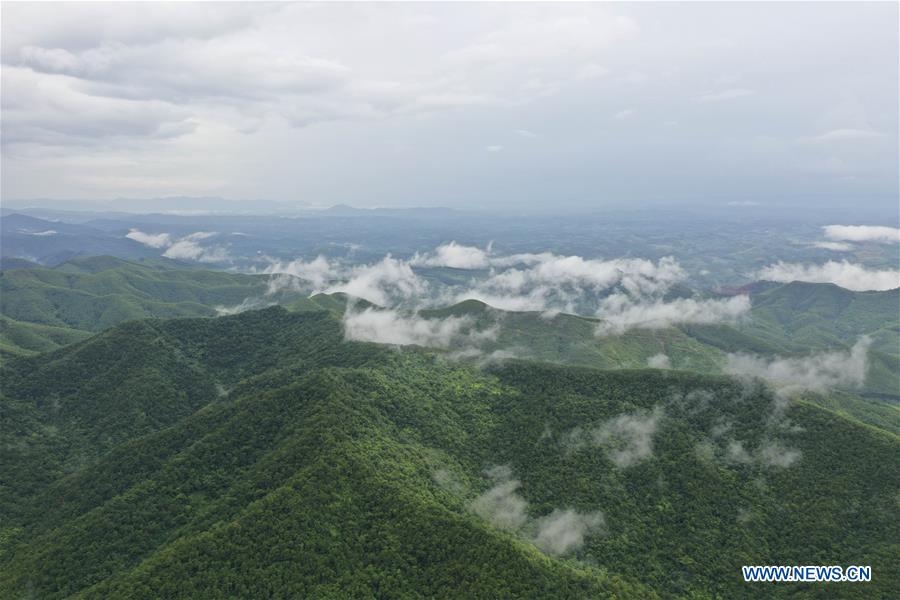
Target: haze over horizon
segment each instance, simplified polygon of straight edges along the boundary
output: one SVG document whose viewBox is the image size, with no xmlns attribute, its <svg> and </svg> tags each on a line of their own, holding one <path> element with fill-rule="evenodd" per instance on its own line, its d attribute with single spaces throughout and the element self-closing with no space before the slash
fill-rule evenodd
<svg viewBox="0 0 900 600">
<path fill-rule="evenodd" d="M 5 203 L 32 198 L 83 198 L 115 206 L 114 199 L 220 195 L 253 211 L 256 199 L 306 206 L 445 206 L 456 208 L 575 210 L 630 207 L 749 206 L 836 207 L 847 205 L 896 215 L 898 192 L 898 7 L 895 3 L 509 4 L 206 4 L 69 4 L 53 7 L 4 3 L 2 31 L 2 197 Z"/>
</svg>

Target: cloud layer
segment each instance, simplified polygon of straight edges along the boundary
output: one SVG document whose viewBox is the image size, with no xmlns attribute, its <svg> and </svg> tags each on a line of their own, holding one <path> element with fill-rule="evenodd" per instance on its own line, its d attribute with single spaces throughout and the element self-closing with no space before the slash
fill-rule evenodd
<svg viewBox="0 0 900 600">
<path fill-rule="evenodd" d="M 763 280 L 782 282 L 800 281 L 818 283 L 833 283 L 839 286 L 853 291 L 888 290 L 900 287 L 900 270 L 872 270 L 860 265 L 845 261 L 829 261 L 820 265 L 810 265 L 780 262 L 763 268 L 756 273 L 756 277 Z"/>
<path fill-rule="evenodd" d="M 225 247 L 217 245 L 200 245 L 201 241 L 217 236 L 217 232 L 196 232 L 180 238 L 174 238 L 168 233 L 149 234 L 132 228 L 126 237 L 149 247 L 157 249 L 165 249 L 161 256 L 178 260 L 188 260 L 209 263 L 226 263 L 231 261 L 231 257 Z"/>
<path fill-rule="evenodd" d="M 270 287 L 280 286 L 278 275 L 288 275 L 309 281 L 316 291 L 327 293 L 341 292 L 386 308 L 416 309 L 432 306 L 444 306 L 473 298 L 501 310 L 541 312 L 548 316 L 561 312 L 596 316 L 603 320 L 596 328 L 597 336 L 619 335 L 633 328 L 658 329 L 680 324 L 705 324 L 734 322 L 743 318 L 751 308 L 748 296 L 738 296 L 722 299 L 664 298 L 673 286 L 687 279 L 687 273 L 672 256 L 655 261 L 637 258 L 600 259 L 542 253 L 499 255 L 488 245 L 486 249 L 451 242 L 438 246 L 433 252 L 417 253 L 409 260 L 388 256 L 373 264 L 353 265 L 320 256 L 313 260 L 275 261 L 255 272 L 273 275 Z M 404 340 L 426 340 L 421 335 L 435 325 L 415 324 L 407 317 L 389 313 L 356 314 L 350 322 L 352 335 L 374 341 L 391 339 L 398 343 L 418 343 Z M 472 271 L 471 277 L 461 284 L 448 285 L 421 277 L 415 270 L 427 267 L 448 267 Z M 392 336 L 380 333 L 396 326 L 398 334 Z M 433 337 L 426 345 L 444 348 Z M 285 279 L 285 285 L 296 285 L 296 281 Z"/>
<path fill-rule="evenodd" d="M 576 550 L 583 546 L 586 535 L 602 532 L 605 525 L 604 515 L 599 511 L 583 513 L 573 509 L 554 509 L 549 515 L 531 520 L 528 515 L 528 502 L 518 493 L 522 482 L 512 478 L 512 471 L 507 466 L 496 466 L 486 471 L 494 485 L 470 503 L 470 508 L 473 512 L 497 527 L 525 535 L 542 551 L 555 556 L 561 556 Z"/>
<path fill-rule="evenodd" d="M 403 315 L 397 311 L 368 308 L 358 311 L 351 307 L 346 311 L 343 321 L 346 339 L 357 341 L 364 341 L 395 345 L 414 345 L 444 349 L 454 346 L 476 346 L 495 337 L 497 330 L 473 331 L 471 319 L 466 317 L 453 317 L 426 319 L 412 313 Z"/>
<path fill-rule="evenodd" d="M 586 535 L 601 529 L 605 524 L 604 516 L 601 512 L 581 513 L 572 509 L 554 509 L 552 513 L 537 520 L 536 524 L 537 530 L 533 540 L 534 544 L 546 553 L 558 556 L 566 554 L 582 546 Z"/>
<path fill-rule="evenodd" d="M 743 295 L 735 296 L 725 299 L 714 299 L 700 300 L 679 298 L 669 302 L 658 300 L 647 302 L 636 302 L 624 295 L 615 295 L 606 299 L 597 314 L 604 320 L 597 327 L 596 333 L 600 336 L 621 334 L 632 328 L 651 329 L 658 329 L 680 324 L 709 324 L 735 322 L 749 313 L 751 305 L 749 297 Z"/>
<path fill-rule="evenodd" d="M 849 352 L 834 352 L 822 353 L 800 358 L 781 358 L 771 359 L 752 355 L 736 353 L 729 354 L 724 368 L 725 372 L 735 376 L 760 378 L 770 382 L 782 397 L 805 391 L 823 392 L 833 388 L 858 388 L 864 384 L 868 367 L 867 354 L 872 341 L 869 337 L 863 336 L 854 345 Z"/>
<path fill-rule="evenodd" d="M 900 228 L 881 226 L 860 226 L 838 225 L 823 226 L 824 235 L 831 240 L 861 242 L 869 241 L 887 243 L 896 243 L 900 242 Z"/>
<path fill-rule="evenodd" d="M 630 467 L 653 457 L 653 440 L 663 415 L 662 407 L 656 407 L 651 411 L 641 410 L 620 415 L 587 430 L 577 427 L 563 436 L 563 447 L 568 451 L 578 451 L 588 448 L 601 448 L 613 464 L 620 468 Z"/>
<path fill-rule="evenodd" d="M 624 3 L 322 3 L 119 3 L 5 4 L 2 25 L 3 198 L 69 197 L 108 199 L 191 194 L 235 198 L 289 198 L 312 202 L 516 208 L 668 207 L 694 198 L 703 203 L 746 202 L 745 195 L 774 208 L 788 192 L 812 206 L 853 202 L 888 208 L 897 198 L 896 6 L 886 2 L 863 10 L 847 3 L 780 3 L 763 12 L 736 2 L 723 9 L 703 2 L 681 7 Z"/>
<path fill-rule="evenodd" d="M 429 266 L 448 267 L 462 269 L 481 269 L 489 266 L 489 252 L 476 247 L 460 245 L 454 241 L 437 247 L 432 255 L 428 253 L 422 255 L 418 253 L 410 260 L 410 264 L 416 266 Z"/>
</svg>

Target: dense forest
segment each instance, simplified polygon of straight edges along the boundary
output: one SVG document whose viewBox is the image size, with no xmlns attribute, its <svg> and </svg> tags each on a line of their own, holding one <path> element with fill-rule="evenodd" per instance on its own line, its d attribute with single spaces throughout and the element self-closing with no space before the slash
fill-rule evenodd
<svg viewBox="0 0 900 600">
<path fill-rule="evenodd" d="M 862 564 L 874 567 L 870 585 L 780 584 L 765 591 L 779 597 L 887 597 L 898 587 L 900 438 L 889 430 L 840 415 L 813 394 L 786 403 L 763 384 L 676 370 L 609 370 L 518 360 L 483 365 L 450 359 L 441 351 L 346 341 L 337 310 L 294 311 L 273 307 L 224 317 L 131 321 L 53 352 L 7 359 L 3 364 L 2 531 L 0 535 L 0 596 L 54 598 L 343 597 L 636 597 L 752 598 L 761 590 L 739 579 L 742 564 Z"/>
</svg>

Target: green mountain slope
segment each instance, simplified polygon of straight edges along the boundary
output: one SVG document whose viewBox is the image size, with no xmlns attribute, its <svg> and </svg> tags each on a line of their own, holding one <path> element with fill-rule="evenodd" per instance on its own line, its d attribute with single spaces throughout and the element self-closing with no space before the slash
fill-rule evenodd
<svg viewBox="0 0 900 600">
<path fill-rule="evenodd" d="M 498 351 L 529 359 L 602 368 L 643 368 L 654 355 L 665 355 L 672 368 L 711 373 L 721 372 L 728 353 L 748 353 L 770 358 L 805 357 L 824 352 L 847 351 L 865 334 L 874 341 L 868 351 L 868 372 L 862 392 L 900 401 L 900 290 L 881 292 L 853 292 L 828 284 L 794 283 L 766 288 L 754 297 L 750 316 L 738 324 L 700 325 L 688 324 L 658 329 L 631 329 L 620 335 L 594 336 L 597 319 L 564 314 L 550 317 L 537 312 L 508 312 L 495 309 L 475 300 L 468 300 L 446 308 L 420 311 L 419 315 L 426 318 L 468 317 L 476 330 L 485 331 L 495 328 L 495 336 L 480 345 L 483 356 Z"/>
<path fill-rule="evenodd" d="M 900 324 L 900 288 L 887 291 L 853 292 L 831 284 L 793 282 L 761 292 L 753 296 L 753 331 L 760 335 L 765 330 L 773 336 L 805 348 L 823 347 L 843 343 L 849 338 L 865 333 L 878 337 L 880 332 L 886 328 L 896 332 Z M 900 348 L 893 346 L 892 351 L 897 352 Z"/>
<path fill-rule="evenodd" d="M 19 355 L 51 351 L 72 343 L 83 340 L 91 336 L 90 332 L 64 327 L 21 322 L 0 316 L 0 354 Z"/>
<path fill-rule="evenodd" d="M 547 598 L 651 597 L 756 598 L 761 588 L 739 581 L 741 564 L 872 564 L 875 580 L 866 586 L 782 585 L 764 591 L 778 597 L 886 597 L 898 586 L 900 439 L 804 401 L 785 406 L 764 388 L 688 372 L 651 370 L 611 371 L 514 361 L 483 370 L 427 351 L 344 341 L 339 318 L 331 311 L 290 312 L 272 308 L 229 317 L 129 323 L 52 354 L 10 360 L 4 371 L 4 420 L 15 434 L 4 447 L 3 472 L 5 518 L 0 546 L 0 596 L 111 598 L 204 597 L 420 597 Z M 45 473 L 40 482 L 28 479 L 30 471 Z"/>
<path fill-rule="evenodd" d="M 105 256 L 73 259 L 54 268 L 24 268 L 0 271 L 0 313 L 9 320 L 4 323 L 4 347 L 8 353 L 21 354 L 52 349 L 60 345 L 59 332 L 38 328 L 29 328 L 27 324 L 56 327 L 81 332 L 96 332 L 128 320 L 153 317 L 215 316 L 217 307 L 232 307 L 252 297 L 267 298 L 268 303 L 287 302 L 303 296 L 297 291 L 266 296 L 268 276 L 248 275 L 178 267 L 169 260 L 151 259 L 141 263 Z M 86 337 L 70 331 L 69 341 Z"/>
</svg>

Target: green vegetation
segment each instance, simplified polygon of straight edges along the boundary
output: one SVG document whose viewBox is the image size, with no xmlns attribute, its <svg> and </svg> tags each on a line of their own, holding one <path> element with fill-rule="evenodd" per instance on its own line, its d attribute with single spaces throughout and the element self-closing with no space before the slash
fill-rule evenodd
<svg viewBox="0 0 900 600">
<path fill-rule="evenodd" d="M 54 268 L 17 268 L 0 272 L 0 313 L 4 317 L 0 331 L 0 353 L 21 355 L 50 350 L 125 321 L 150 317 L 216 316 L 216 307 L 232 307 L 250 298 L 266 296 L 268 276 L 248 275 L 178 267 L 173 261 L 153 259 L 137 262 L 106 256 L 73 259 Z M 277 294 L 268 299 L 269 303 L 287 302 L 303 296 L 298 292 Z"/>
<path fill-rule="evenodd" d="M 889 597 L 898 587 L 900 438 L 804 399 L 786 406 L 763 387 L 686 371 L 640 370 L 613 371 L 511 360 L 485 369 L 446 359 L 445 353 L 344 341 L 338 312 L 302 304 L 307 310 L 292 312 L 276 307 L 215 319 L 196 318 L 126 322 L 87 340 L 49 353 L 8 359 L 3 368 L 2 524 L 0 531 L 0 597 L 81 598 L 313 597 L 580 598 L 756 598 L 761 587 L 740 582 L 741 564 L 872 564 L 872 584 L 772 585 L 764 593 L 777 597 Z M 543 525 L 564 510 L 603 515 L 604 526 L 582 527 L 583 543 L 547 547 Z M 573 316 L 541 322 L 521 317 L 522 343 L 537 343 L 540 323 L 573 335 L 583 327 Z M 500 506 L 518 517 L 515 528 L 473 507 L 505 485 L 507 503 Z M 651 339 L 688 344 L 695 338 L 671 330 Z M 499 464 L 509 468 L 502 480 L 484 471 Z M 469 304 L 450 311 L 484 311 Z"/>
</svg>

